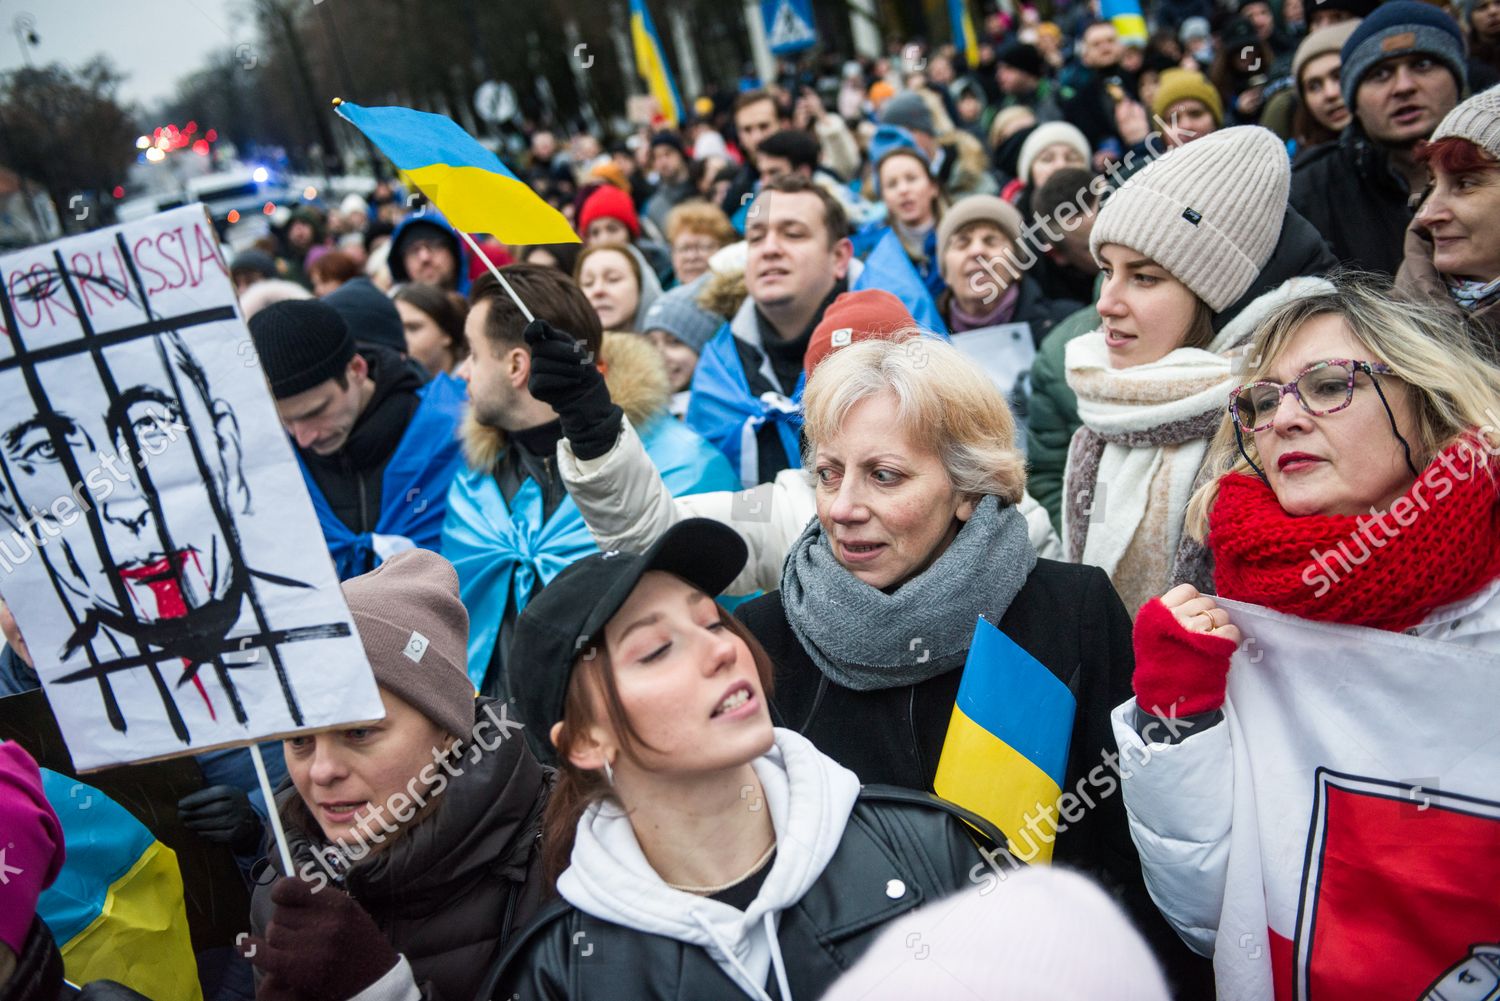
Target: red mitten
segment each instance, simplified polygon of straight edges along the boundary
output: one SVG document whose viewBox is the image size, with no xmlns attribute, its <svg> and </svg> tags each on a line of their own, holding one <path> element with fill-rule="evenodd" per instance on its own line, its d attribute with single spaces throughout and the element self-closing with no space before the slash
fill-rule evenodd
<svg viewBox="0 0 1500 1001">
<path fill-rule="evenodd" d="M 1143 605 L 1134 624 L 1133 639 L 1135 666 L 1132 682 L 1139 708 L 1152 715 L 1182 717 L 1209 712 L 1220 708 L 1224 703 L 1230 659 L 1238 646 L 1230 639 L 1185 629 L 1158 597 Z"/>
</svg>

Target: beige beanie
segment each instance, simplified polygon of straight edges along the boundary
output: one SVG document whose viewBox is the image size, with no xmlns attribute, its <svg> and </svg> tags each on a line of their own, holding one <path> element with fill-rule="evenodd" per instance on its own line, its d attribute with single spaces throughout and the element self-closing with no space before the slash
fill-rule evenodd
<svg viewBox="0 0 1500 1001">
<path fill-rule="evenodd" d="M 1024 183 L 1030 184 L 1031 168 L 1035 160 L 1046 148 L 1059 143 L 1068 145 L 1077 150 L 1086 166 L 1091 162 L 1092 151 L 1087 138 L 1076 126 L 1066 122 L 1055 121 L 1044 123 L 1036 127 L 1023 143 L 1018 155 L 1018 176 Z"/>
<path fill-rule="evenodd" d="M 1495 158 L 1500 160 L 1500 84 L 1470 97 L 1447 114 L 1430 137 L 1430 143 L 1446 138 L 1462 138 L 1475 144 Z"/>
<path fill-rule="evenodd" d="M 1128 179 L 1103 205 L 1091 233 L 1090 250 L 1097 261 L 1105 244 L 1119 244 L 1150 257 L 1218 313 L 1237 300 L 1250 286 L 1266 264 L 1278 240 L 1289 195 L 1291 166 L 1283 142 L 1271 131 L 1256 125 L 1222 129 L 1168 152 Z"/>
<path fill-rule="evenodd" d="M 1295 51 L 1292 64 L 1292 78 L 1300 94 L 1302 84 L 1301 77 L 1302 69 L 1312 60 L 1324 54 L 1340 54 L 1344 44 L 1360 23 L 1360 19 L 1352 18 L 1319 29 L 1308 34 Z"/>
<path fill-rule="evenodd" d="M 961 228 L 972 223 L 983 221 L 995 225 L 1012 241 L 1019 239 L 1023 228 L 1023 219 L 1015 207 L 994 195 L 976 194 L 960 199 L 947 209 L 937 229 L 936 246 L 940 259 L 946 250 L 948 242 Z"/>
<path fill-rule="evenodd" d="M 469 617 L 460 599 L 457 572 L 446 559 L 429 550 L 413 549 L 396 554 L 371 571 L 343 582 L 342 590 L 378 684 L 411 705 L 453 737 L 467 738 L 473 729 L 475 690 L 466 672 Z"/>
</svg>

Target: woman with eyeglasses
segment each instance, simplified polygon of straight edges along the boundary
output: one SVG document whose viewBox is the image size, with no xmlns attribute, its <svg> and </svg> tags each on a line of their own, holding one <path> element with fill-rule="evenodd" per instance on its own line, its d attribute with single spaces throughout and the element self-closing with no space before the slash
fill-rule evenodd
<svg viewBox="0 0 1500 1001">
<path fill-rule="evenodd" d="M 1396 301 L 1387 287 L 1351 284 L 1288 304 L 1271 315 L 1252 341 L 1247 382 L 1234 390 L 1207 465 L 1219 474 L 1193 497 L 1186 525 L 1212 552 L 1217 595 L 1305 619 L 1380 629 L 1494 652 L 1500 649 L 1500 491 L 1496 478 L 1500 441 L 1500 374 L 1437 306 Z M 1203 954 L 1212 953 L 1220 924 L 1231 920 L 1225 898 L 1237 763 L 1234 728 L 1225 722 L 1227 674 L 1242 634 L 1217 599 L 1183 583 L 1142 608 L 1134 626 L 1134 698 L 1115 710 L 1113 724 L 1123 759 L 1135 749 L 1152 760 L 1123 781 L 1125 803 L 1153 898 L 1186 941 Z M 1349 571 L 1332 581 L 1323 570 L 1330 553 Z"/>
<path fill-rule="evenodd" d="M 1261 319 L 1276 305 L 1328 286 L 1314 277 L 1337 266 L 1319 234 L 1287 205 L 1291 168 L 1283 145 L 1270 131 L 1256 127 L 1223 129 L 1170 151 L 1138 172 L 1104 203 L 1091 232 L 1090 249 L 1101 267 L 1100 328 L 1066 344 L 1066 381 L 1077 397 L 1081 425 L 1069 445 L 1063 492 L 1064 543 L 1069 561 L 1103 567 L 1131 613 L 1181 579 L 1207 585 L 1203 548 L 1182 532 L 1184 513 L 1246 344 Z"/>
</svg>

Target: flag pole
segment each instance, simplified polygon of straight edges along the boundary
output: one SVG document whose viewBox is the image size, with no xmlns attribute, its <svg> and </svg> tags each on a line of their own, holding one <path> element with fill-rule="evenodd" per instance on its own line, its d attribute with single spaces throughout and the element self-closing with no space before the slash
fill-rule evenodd
<svg viewBox="0 0 1500 1001">
<path fill-rule="evenodd" d="M 288 844 L 264 761 L 258 743 L 250 743 L 248 747 L 266 805 L 267 811 L 286 877 L 295 877 L 296 873 L 292 856 Z"/>
<path fill-rule="evenodd" d="M 483 253 L 478 244 L 466 230 L 454 227 L 460 236 L 468 245 L 474 254 L 484 262 L 488 270 L 497 280 L 503 289 L 519 309 L 529 324 L 535 317 L 504 276 L 487 255 Z M 331 102 L 334 108 L 338 108 L 344 103 L 340 97 L 334 97 Z"/>
<path fill-rule="evenodd" d="M 468 232 L 463 230 L 456 230 L 463 240 L 468 244 L 474 254 L 484 262 L 488 270 L 498 281 L 504 290 L 520 310 L 528 323 L 532 322 L 536 319 L 505 277 L 488 256 L 484 254 L 478 244 Z"/>
</svg>

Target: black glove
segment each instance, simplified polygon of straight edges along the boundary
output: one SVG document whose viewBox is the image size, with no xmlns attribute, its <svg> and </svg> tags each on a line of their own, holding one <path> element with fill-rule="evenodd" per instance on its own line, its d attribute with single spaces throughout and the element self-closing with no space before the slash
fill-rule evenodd
<svg viewBox="0 0 1500 1001">
<path fill-rule="evenodd" d="M 568 333 L 558 330 L 544 320 L 533 320 L 522 333 L 531 351 L 531 372 L 528 387 L 533 397 L 550 406 L 558 413 L 562 429 L 578 459 L 594 459 L 607 453 L 618 438 L 623 411 L 611 400 L 607 386 L 594 358 Z"/>
<path fill-rule="evenodd" d="M 183 824 L 207 840 L 225 844 L 237 853 L 246 854 L 256 851 L 260 847 L 264 832 L 261 818 L 251 805 L 247 794 L 239 788 L 228 785 L 215 785 L 200 790 L 182 798 L 177 805 Z"/>
<path fill-rule="evenodd" d="M 353 997 L 387 974 L 399 961 L 398 954 L 371 917 L 347 892 L 330 886 L 317 887 L 301 879 L 281 877 L 272 888 L 271 897 L 275 910 L 263 938 L 249 937 L 240 949 L 265 976 L 258 998 L 286 996 L 313 999 L 344 999 Z"/>
</svg>

